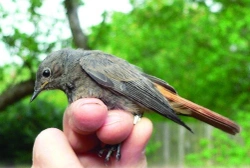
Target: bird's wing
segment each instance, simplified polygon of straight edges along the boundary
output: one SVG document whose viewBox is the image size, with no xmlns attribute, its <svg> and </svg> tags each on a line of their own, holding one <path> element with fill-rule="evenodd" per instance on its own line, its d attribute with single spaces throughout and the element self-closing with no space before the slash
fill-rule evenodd
<svg viewBox="0 0 250 168">
<path fill-rule="evenodd" d="M 185 127 L 191 131 L 191 129 L 183 123 L 170 107 L 167 100 L 155 89 L 154 85 L 147 77 L 143 76 L 143 73 L 137 68 L 133 65 L 121 59 L 108 54 L 103 53 L 99 51 L 85 51 L 84 56 L 80 60 L 80 64 L 84 71 L 96 82 L 100 85 L 104 87 L 117 94 L 117 93 L 151 110 L 155 111 L 164 116 Z"/>
<path fill-rule="evenodd" d="M 161 85 L 162 86 L 168 90 L 175 94 L 177 94 L 177 92 L 173 87 L 163 80 L 158 78 L 154 76 L 149 75 L 144 73 L 143 75 L 149 79 L 155 84 Z"/>
</svg>

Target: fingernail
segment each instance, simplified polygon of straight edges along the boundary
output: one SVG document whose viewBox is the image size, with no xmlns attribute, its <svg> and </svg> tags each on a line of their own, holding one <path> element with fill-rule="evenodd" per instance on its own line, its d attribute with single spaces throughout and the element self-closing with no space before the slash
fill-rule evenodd
<svg viewBox="0 0 250 168">
<path fill-rule="evenodd" d="M 104 125 L 111 125 L 122 121 L 122 119 L 120 115 L 116 113 L 109 112 L 105 122 Z"/>
<path fill-rule="evenodd" d="M 106 111 L 107 109 L 107 108 L 100 100 L 92 98 L 87 98 L 89 99 L 84 99 L 84 101 L 80 100 L 82 101 L 79 101 L 78 105 L 77 103 L 78 108 L 85 109 L 86 107 L 90 108 L 88 107 L 93 107 L 92 105 L 96 106 L 94 107 L 99 106 L 105 109 Z"/>
<path fill-rule="evenodd" d="M 82 102 L 80 103 L 79 104 L 80 109 L 81 108 L 85 108 L 87 106 L 92 105 L 96 105 L 101 106 L 101 104 L 93 102 Z"/>
</svg>

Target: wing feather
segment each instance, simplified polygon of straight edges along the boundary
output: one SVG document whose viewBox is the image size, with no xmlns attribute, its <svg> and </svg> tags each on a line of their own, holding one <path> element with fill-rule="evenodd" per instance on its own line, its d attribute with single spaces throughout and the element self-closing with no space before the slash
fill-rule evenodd
<svg viewBox="0 0 250 168">
<path fill-rule="evenodd" d="M 167 101 L 160 92 L 157 91 L 152 81 L 145 76 L 137 67 L 117 57 L 98 51 L 83 51 L 85 52 L 84 56 L 80 60 L 80 64 L 84 71 L 95 81 L 100 85 L 107 88 L 112 92 L 124 96 L 129 99 L 146 108 L 157 112 L 162 115 L 185 127 L 191 131 L 191 130 L 186 124 L 182 122 L 179 118 L 174 112 Z"/>
</svg>

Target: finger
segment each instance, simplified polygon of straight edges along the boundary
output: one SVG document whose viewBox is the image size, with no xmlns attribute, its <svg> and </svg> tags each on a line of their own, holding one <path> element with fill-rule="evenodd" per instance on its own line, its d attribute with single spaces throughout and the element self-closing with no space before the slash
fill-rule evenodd
<svg viewBox="0 0 250 168">
<path fill-rule="evenodd" d="M 133 116 L 130 114 L 120 110 L 113 110 L 108 113 L 116 113 L 114 114 L 110 114 L 113 119 L 107 119 L 104 125 L 101 129 L 104 129 L 98 131 L 99 136 L 104 142 L 104 137 L 107 139 L 108 143 L 114 139 L 116 139 L 117 134 L 124 133 L 124 132 L 121 128 L 121 132 L 113 130 L 123 126 L 124 124 L 125 129 L 129 130 L 131 125 L 132 129 L 126 140 L 122 142 L 121 156 L 121 160 L 117 161 L 115 157 L 111 157 L 111 160 L 108 166 L 113 167 L 146 167 L 147 165 L 145 154 L 145 148 L 148 141 L 152 133 L 152 125 L 151 121 L 143 117 L 140 122 L 133 126 Z M 94 167 L 104 167 L 104 158 L 97 158 L 96 154 L 92 155 L 86 155 L 82 154 L 80 158 L 81 162 L 87 165 L 91 165 Z M 110 120 L 110 127 L 105 128 L 105 124 L 109 123 L 108 120 Z M 121 121 L 128 121 L 128 127 Z M 114 144 L 120 143 L 117 140 Z M 112 139 L 109 142 L 108 138 Z M 95 163 L 95 166 L 92 164 Z M 102 135 L 100 135 L 103 134 L 103 138 Z"/>
<path fill-rule="evenodd" d="M 133 128 L 133 115 L 130 113 L 120 110 L 113 110 L 109 111 L 108 115 L 103 125 L 97 132 L 97 136 L 103 143 L 108 144 L 118 144 L 125 140 L 129 135 L 131 132 Z"/>
<path fill-rule="evenodd" d="M 43 168 L 51 167 L 55 168 L 68 167 L 73 167 L 80 168 L 81 166 L 77 156 L 75 154 L 67 140 L 63 132 L 57 129 L 53 128 L 49 128 L 41 132 L 37 137 L 34 144 L 33 151 L 33 163 L 32 167 L 35 168 Z"/>
<path fill-rule="evenodd" d="M 103 103 L 103 102 L 98 99 L 90 98 L 86 99 L 80 99 L 74 102 L 67 108 L 65 113 L 64 116 L 64 120 L 63 125 L 64 131 L 73 149 L 77 152 L 84 152 L 88 151 L 92 149 L 99 144 L 99 141 L 95 134 L 95 131 L 101 127 L 104 123 L 107 115 L 107 108 Z"/>
<path fill-rule="evenodd" d="M 121 150 L 122 151 L 122 155 L 121 159 L 119 163 L 121 165 L 138 165 L 134 167 L 146 167 L 146 164 L 145 149 L 148 142 L 152 133 L 153 127 L 152 123 L 149 119 L 145 118 L 142 118 L 135 126 L 134 124 L 134 128 L 131 133 L 129 137 L 123 142 Z"/>
<path fill-rule="evenodd" d="M 106 118 L 107 114 L 107 108 L 101 100 L 93 98 L 88 98 L 84 99 L 80 99 L 72 103 L 66 110 L 64 117 L 64 129 L 68 129 L 68 126 L 76 132 L 83 134 L 89 134 L 94 132 L 102 126 Z"/>
</svg>

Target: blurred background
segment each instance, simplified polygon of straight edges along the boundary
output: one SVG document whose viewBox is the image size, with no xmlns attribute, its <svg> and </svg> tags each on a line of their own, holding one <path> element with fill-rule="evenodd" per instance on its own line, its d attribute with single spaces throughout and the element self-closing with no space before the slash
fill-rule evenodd
<svg viewBox="0 0 250 168">
<path fill-rule="evenodd" d="M 250 100 L 249 96 L 250 86 L 250 1 L 246 0 L 106 0 L 99 1 L 95 0 L 21 0 L 23 1 L 10 0 L 8 1 L 0 1 L 0 141 L 0 167 L 12 166 L 18 167 L 31 164 L 33 142 L 38 133 L 46 128 L 53 127 L 61 128 L 63 112 L 67 106 L 67 99 L 61 91 L 52 91 L 42 93 L 37 100 L 30 104 L 29 100 L 33 90 L 36 70 L 40 62 L 52 51 L 67 47 L 101 50 L 123 58 L 140 67 L 147 73 L 162 78 L 175 88 L 181 96 L 217 112 L 237 122 L 241 127 L 241 133 L 235 136 L 228 135 L 218 130 L 189 118 L 181 117 L 194 130 L 193 134 L 166 119 L 154 114 L 145 115 L 154 121 L 154 132 L 146 151 L 149 167 L 250 167 Z"/>
</svg>

